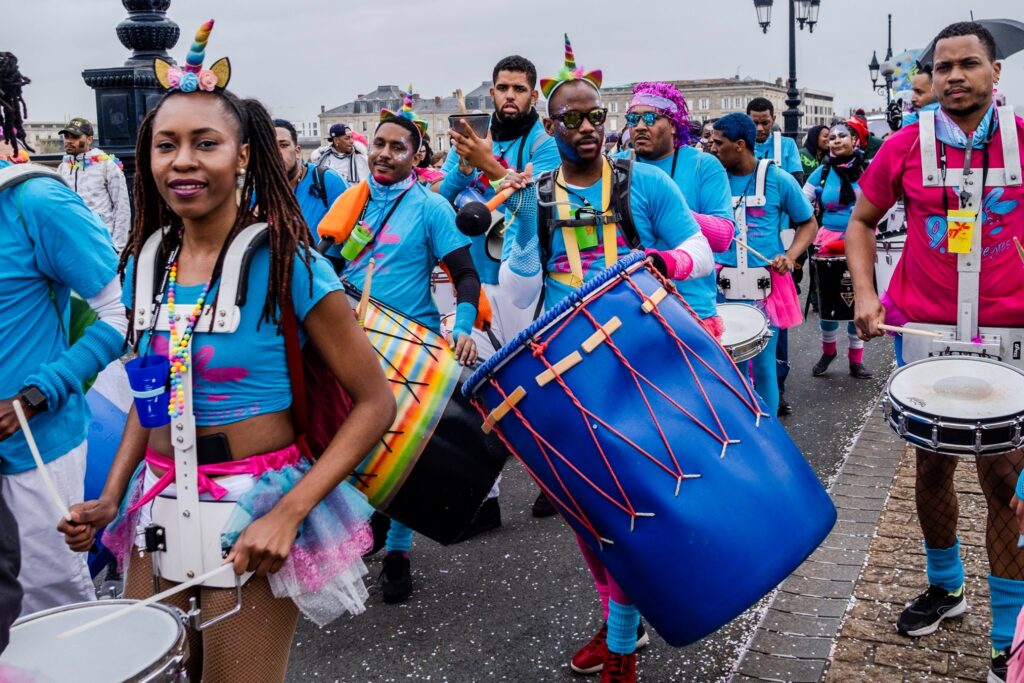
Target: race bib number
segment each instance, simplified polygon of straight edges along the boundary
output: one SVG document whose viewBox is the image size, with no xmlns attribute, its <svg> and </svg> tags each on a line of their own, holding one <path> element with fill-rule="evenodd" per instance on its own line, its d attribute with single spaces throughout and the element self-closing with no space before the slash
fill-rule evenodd
<svg viewBox="0 0 1024 683">
<path fill-rule="evenodd" d="M 973 233 L 977 220 L 977 216 L 975 212 L 969 209 L 949 210 L 947 215 L 948 235 L 948 248 L 950 253 L 959 254 L 969 253 L 971 249 Z"/>
</svg>

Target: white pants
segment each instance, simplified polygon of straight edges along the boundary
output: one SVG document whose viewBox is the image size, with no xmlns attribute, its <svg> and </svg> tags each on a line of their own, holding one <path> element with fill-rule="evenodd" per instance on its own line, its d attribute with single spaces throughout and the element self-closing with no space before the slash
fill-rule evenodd
<svg viewBox="0 0 1024 683">
<path fill-rule="evenodd" d="M 24 593 L 21 617 L 46 609 L 96 599 L 95 590 L 88 570 L 85 553 L 73 553 L 65 543 L 64 537 L 56 528 L 61 516 L 38 470 L 34 469 L 18 474 L 6 475 L 2 478 L 3 496 L 18 523 L 22 557 L 19 577 Z M 84 443 L 45 465 L 65 506 L 83 502 L 87 443 Z"/>
</svg>

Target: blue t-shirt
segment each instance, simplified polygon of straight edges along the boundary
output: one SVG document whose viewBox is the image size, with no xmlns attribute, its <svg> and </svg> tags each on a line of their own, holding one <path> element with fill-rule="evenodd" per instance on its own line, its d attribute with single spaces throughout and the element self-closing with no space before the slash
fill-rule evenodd
<svg viewBox="0 0 1024 683">
<path fill-rule="evenodd" d="M 690 237 L 701 231 L 677 185 L 663 172 L 651 165 L 634 163 L 630 192 L 630 205 L 632 217 L 641 243 L 644 247 L 662 250 L 674 249 Z M 570 186 L 569 199 L 572 203 L 571 213 L 584 206 L 582 199 L 586 199 L 590 207 L 601 207 L 603 181 L 599 180 L 587 189 Z M 580 250 L 584 281 L 589 280 L 606 267 L 603 243 L 594 247 Z M 552 232 L 552 255 L 545 267 L 547 272 L 571 272 L 560 229 Z M 549 309 L 571 293 L 572 287 L 547 277 L 545 289 L 545 308 Z M 618 234 L 617 252 L 620 259 L 631 251 L 620 230 Z"/>
<path fill-rule="evenodd" d="M 682 193 L 690 209 L 695 212 L 732 221 L 731 195 L 727 173 L 716 157 L 691 147 L 681 147 L 673 154 L 661 159 L 650 161 L 637 156 L 635 161 L 656 167 L 671 175 Z M 690 279 L 676 283 L 682 295 L 702 320 L 717 315 L 716 300 L 717 292 L 716 273 L 713 272 L 699 279 Z M 628 156 L 628 152 L 618 156 Z"/>
<path fill-rule="evenodd" d="M 0 338 L 3 352 L 0 356 L 0 398 L 13 397 L 24 385 L 24 380 L 43 366 L 56 360 L 68 348 L 69 302 L 72 289 L 85 299 L 94 296 L 116 276 L 117 258 L 108 229 L 75 192 L 56 179 L 36 178 L 0 191 Z M 43 461 L 52 461 L 82 443 L 87 433 L 88 408 L 80 390 L 71 393 L 65 405 L 54 406 L 30 420 Z M 36 467 L 21 430 L 0 443 L 0 474 L 16 474 Z M 0 161 L 0 169 L 10 165 L 7 161 Z"/>
<path fill-rule="evenodd" d="M 797 173 L 803 173 L 803 166 L 800 159 L 800 154 L 795 141 L 789 137 L 781 135 L 781 168 L 790 174 Z M 755 158 L 760 159 L 774 160 L 775 149 L 774 134 L 772 132 L 764 143 L 755 143 Z"/>
<path fill-rule="evenodd" d="M 746 207 L 747 243 L 754 249 L 769 257 L 774 257 L 785 252 L 780 233 L 783 228 L 783 220 L 787 219 L 798 225 L 807 221 L 813 216 L 813 209 L 793 177 L 773 164 L 768 169 L 765 189 L 766 205 L 762 207 Z M 744 176 L 728 176 L 733 197 L 753 196 L 756 190 L 756 169 L 755 172 Z M 727 252 L 715 254 L 716 262 L 728 266 L 736 266 L 736 245 L 734 241 Z M 755 267 L 767 266 L 766 262 L 748 251 L 748 265 Z"/>
<path fill-rule="evenodd" d="M 314 239 L 314 244 L 318 241 L 317 226 L 334 202 L 347 188 L 346 182 L 336 171 L 329 169 L 318 170 L 321 175 L 326 196 L 326 201 L 314 195 L 313 176 L 316 167 L 310 163 L 306 163 L 306 174 L 294 190 L 305 221 Z"/>
<path fill-rule="evenodd" d="M 506 165 L 514 169 L 521 156 L 523 169 L 528 163 L 533 162 L 533 177 L 557 167 L 561 162 L 554 139 L 545 133 L 542 123 L 538 120 L 526 136 L 510 141 L 492 141 L 494 154 L 505 161 Z M 452 149 L 447 156 L 442 169 L 445 177 L 439 188 L 440 194 L 453 204 L 460 191 L 472 186 L 479 190 L 487 200 L 495 195 L 483 173 L 475 171 L 470 175 L 463 175 L 458 168 L 460 158 Z M 486 236 L 471 237 L 471 254 L 482 283 L 497 284 L 500 263 L 488 254 L 486 247 Z"/>
<path fill-rule="evenodd" d="M 239 327 L 232 333 L 196 333 L 192 345 L 192 375 L 195 417 L 199 426 L 230 424 L 258 415 L 281 411 L 291 407 L 292 392 L 283 336 L 277 332 L 277 326 L 261 318 L 269 282 L 270 250 L 265 244 L 254 253 L 249 269 L 245 302 L 242 307 Z M 321 299 L 329 293 L 343 288 L 329 262 L 314 251 L 310 269 L 295 255 L 291 288 L 292 304 L 300 324 Z M 168 332 L 147 332 L 140 337 L 138 349 L 140 355 L 155 354 L 166 356 L 168 352 Z M 179 309 L 187 305 L 189 312 L 205 284 L 187 286 L 178 284 L 175 296 Z M 122 299 L 126 307 L 133 307 L 134 260 L 130 258 L 127 264 Z M 214 285 L 205 301 L 214 304 L 218 287 Z M 299 326 L 300 344 L 306 341 L 305 331 Z M 312 292 L 309 286 L 312 272 Z"/>
<path fill-rule="evenodd" d="M 370 256 L 376 259 L 370 295 L 436 332 L 440 332 L 440 315 L 430 293 L 430 274 L 441 259 L 456 250 L 469 245 L 471 241 L 455 227 L 455 211 L 444 198 L 421 185 L 411 178 L 391 186 L 381 186 L 370 178 L 371 197 L 363 217 L 373 230 L 375 239 L 354 260 L 345 266 L 341 276 L 356 287 L 362 290 Z M 379 225 L 401 197 L 400 202 L 384 226 Z"/>
<path fill-rule="evenodd" d="M 822 208 L 822 227 L 833 231 L 845 233 L 856 201 L 845 205 L 840 202 L 840 195 L 842 183 L 838 173 L 833 168 L 829 173 L 826 179 L 824 187 L 821 186 L 821 179 L 825 166 L 821 165 L 813 172 L 807 182 L 814 190 L 819 204 Z M 859 182 L 853 184 L 856 195 L 860 196 Z"/>
</svg>

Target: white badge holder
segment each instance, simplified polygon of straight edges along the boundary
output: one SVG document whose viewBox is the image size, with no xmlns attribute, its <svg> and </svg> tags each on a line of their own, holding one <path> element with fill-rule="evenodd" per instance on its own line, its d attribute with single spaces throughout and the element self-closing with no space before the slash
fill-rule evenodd
<svg viewBox="0 0 1024 683">
<path fill-rule="evenodd" d="M 761 301 L 768 297 L 772 290 L 770 271 L 764 267 L 751 267 L 748 263 L 748 249 L 737 242 L 736 247 L 737 267 L 723 267 L 718 273 L 718 284 L 727 300 Z M 766 177 L 771 161 L 761 160 L 758 164 L 754 196 L 743 196 L 733 197 L 734 216 L 740 238 L 745 244 L 749 244 L 748 239 L 746 214 L 749 207 L 762 207 L 766 205 Z"/>
<path fill-rule="evenodd" d="M 163 533 L 162 546 L 152 553 L 154 577 L 180 583 L 214 570 L 222 564 L 227 552 L 221 548 L 220 534 L 235 504 L 199 500 L 196 425 L 193 409 L 192 367 L 182 377 L 182 388 L 185 394 L 185 408 L 182 415 L 171 419 L 170 429 L 175 465 L 175 497 L 156 496 L 152 509 L 152 521 Z M 265 235 L 266 224 L 255 224 L 241 231 L 225 254 L 220 281 L 216 312 L 212 304 L 205 305 L 195 326 L 194 333 L 234 333 L 240 324 L 239 285 L 254 247 Z M 164 234 L 156 233 L 147 240 L 139 256 L 137 267 L 134 328 L 138 335 L 150 330 L 169 331 L 168 311 L 156 298 L 154 275 Z M 192 623 L 204 628 L 241 610 L 241 586 L 252 574 L 248 573 L 240 577 L 230 574 L 220 574 L 202 585 L 215 588 L 236 588 L 237 595 L 235 608 L 202 624 L 193 604 Z M 175 322 L 179 328 L 185 325 L 196 302 L 176 302 Z"/>
<path fill-rule="evenodd" d="M 972 231 L 971 252 L 958 255 L 958 297 L 956 325 L 939 325 L 911 322 L 908 327 L 938 332 L 943 338 L 932 338 L 910 335 L 903 336 L 903 359 L 906 363 L 936 355 L 968 355 L 992 358 L 1024 369 L 1022 350 L 1024 343 L 1024 328 L 978 328 L 978 314 L 983 226 L 977 225 Z M 934 111 L 925 111 L 920 116 L 920 141 L 924 187 L 958 187 L 969 194 L 970 199 L 964 208 L 973 210 L 977 216 L 980 212 L 984 191 L 981 174 L 975 170 L 965 174 L 963 169 L 947 169 L 944 174 L 938 169 Z M 1004 168 L 989 169 L 984 181 L 985 187 L 1021 186 L 1022 174 L 1015 117 L 1010 107 L 998 107 L 997 112 L 1002 141 Z"/>
</svg>

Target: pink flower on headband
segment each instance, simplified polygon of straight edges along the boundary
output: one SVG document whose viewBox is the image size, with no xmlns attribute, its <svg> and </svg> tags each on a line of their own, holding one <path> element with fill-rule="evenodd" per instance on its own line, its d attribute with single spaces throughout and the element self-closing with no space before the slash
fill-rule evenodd
<svg viewBox="0 0 1024 683">
<path fill-rule="evenodd" d="M 179 67 L 171 67 L 168 71 L 167 75 L 168 85 L 172 88 L 177 88 L 180 84 L 181 79 L 183 72 Z"/>
<path fill-rule="evenodd" d="M 200 71 L 198 78 L 199 80 L 199 89 L 212 93 L 218 84 L 219 80 L 216 74 L 212 70 L 204 69 Z"/>
</svg>

